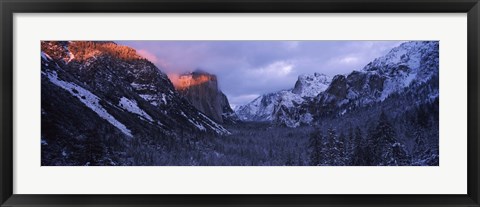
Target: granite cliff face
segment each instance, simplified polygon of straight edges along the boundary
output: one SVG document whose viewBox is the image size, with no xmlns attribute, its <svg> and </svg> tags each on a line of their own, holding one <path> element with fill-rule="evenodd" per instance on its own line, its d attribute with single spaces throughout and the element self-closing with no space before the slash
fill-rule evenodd
<svg viewBox="0 0 480 207">
<path fill-rule="evenodd" d="M 220 123 L 233 121 L 235 116 L 233 111 L 230 106 L 227 98 L 219 88 L 217 78 L 216 76 L 199 70 L 194 71 L 194 72 L 182 74 L 174 81 L 176 90 L 196 108 L 212 119 Z"/>
</svg>

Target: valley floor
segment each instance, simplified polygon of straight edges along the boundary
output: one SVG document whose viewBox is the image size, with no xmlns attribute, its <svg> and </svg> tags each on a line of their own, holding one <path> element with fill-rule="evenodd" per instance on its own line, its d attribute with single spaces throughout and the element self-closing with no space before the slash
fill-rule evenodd
<svg viewBox="0 0 480 207">
<path fill-rule="evenodd" d="M 398 144 L 388 145 L 380 152 L 388 157 L 380 156 L 375 164 L 372 145 L 363 138 L 356 143 L 362 148 L 355 148 L 355 142 L 351 139 L 345 138 L 344 133 L 337 134 L 334 130 L 320 130 L 310 126 L 303 126 L 296 128 L 292 128 L 276 126 L 270 123 L 260 122 L 242 122 L 225 126 L 232 134 L 220 136 L 198 133 L 194 135 L 188 134 L 171 137 L 150 137 L 118 140 L 114 137 L 107 139 L 99 137 L 95 142 L 87 142 L 69 151 L 51 159 L 55 154 L 46 148 L 42 152 L 42 165 L 55 165 L 59 166 L 72 165 L 95 165 L 104 166 L 108 165 L 125 166 L 302 166 L 321 165 L 328 166 L 337 165 L 341 166 L 358 165 L 362 166 L 369 165 L 438 165 L 438 151 L 428 147 L 415 157 L 410 156 L 411 152 L 404 151 Z M 51 147 L 49 144 L 43 147 Z"/>
<path fill-rule="evenodd" d="M 168 143 L 159 145 L 154 143 L 141 143 L 129 145 L 127 152 L 129 159 L 127 163 L 120 162 L 119 165 L 175 166 L 309 166 L 313 165 L 336 166 L 342 166 L 357 165 L 361 166 L 380 165 L 438 165 L 438 148 L 420 143 L 414 148 L 415 154 L 405 148 L 403 144 L 398 142 L 386 143 L 379 145 L 372 144 L 372 140 L 358 139 L 353 141 L 353 135 L 339 133 L 332 129 L 324 130 L 315 129 L 312 125 L 295 128 L 281 127 L 262 122 L 243 122 L 226 127 L 232 134 L 221 136 L 217 136 L 202 134 L 176 139 Z M 362 132 L 357 130 L 355 136 L 363 137 Z M 395 136 L 381 133 L 380 136 Z"/>
<path fill-rule="evenodd" d="M 273 126 L 268 123 L 247 122 L 228 127 L 232 134 L 213 140 L 213 155 L 210 161 L 206 160 L 204 164 L 209 165 L 230 165 L 241 166 L 245 165 L 256 166 L 278 166 L 293 165 L 295 166 L 308 165 L 308 147 L 309 135 L 312 131 L 312 127 L 289 128 Z"/>
<path fill-rule="evenodd" d="M 143 165 L 166 166 L 272 166 L 278 166 L 293 165 L 295 166 L 308 165 L 308 148 L 309 134 L 312 130 L 312 127 L 288 128 L 272 126 L 270 123 L 248 122 L 227 126 L 227 128 L 232 134 L 221 136 L 197 135 L 196 137 L 184 138 L 180 141 L 160 147 L 150 144 L 135 144 L 128 150 L 127 154 L 132 155 L 128 162 L 120 165 Z"/>
</svg>

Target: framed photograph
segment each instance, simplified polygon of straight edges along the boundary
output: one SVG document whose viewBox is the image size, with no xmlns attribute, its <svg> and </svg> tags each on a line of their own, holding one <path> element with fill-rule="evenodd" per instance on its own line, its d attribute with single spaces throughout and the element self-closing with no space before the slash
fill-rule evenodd
<svg viewBox="0 0 480 207">
<path fill-rule="evenodd" d="M 1 115 L 0 206 L 343 206 L 479 206 L 478 102 L 479 84 L 479 0 L 387 1 L 352 0 L 338 1 L 224 1 L 102 0 L 66 2 L 61 0 L 17 1 L 1 0 Z"/>
</svg>

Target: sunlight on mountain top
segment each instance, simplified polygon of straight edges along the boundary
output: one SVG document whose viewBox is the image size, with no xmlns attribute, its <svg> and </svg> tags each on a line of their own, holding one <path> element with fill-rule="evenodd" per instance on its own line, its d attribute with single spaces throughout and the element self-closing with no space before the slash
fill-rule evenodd
<svg viewBox="0 0 480 207">
<path fill-rule="evenodd" d="M 216 80 L 216 77 L 212 75 L 204 74 L 196 74 L 191 73 L 187 74 L 177 75 L 172 74 L 171 76 L 169 73 L 169 78 L 170 78 L 176 90 L 181 90 L 194 86 L 206 83 L 207 82 Z"/>
</svg>

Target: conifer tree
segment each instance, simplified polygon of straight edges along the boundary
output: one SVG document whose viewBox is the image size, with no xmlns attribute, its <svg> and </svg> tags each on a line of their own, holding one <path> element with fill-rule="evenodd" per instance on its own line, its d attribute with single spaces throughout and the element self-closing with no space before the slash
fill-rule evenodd
<svg viewBox="0 0 480 207">
<path fill-rule="evenodd" d="M 327 140 L 325 152 L 324 152 L 326 157 L 325 161 L 325 165 L 332 166 L 337 165 L 338 163 L 339 149 L 337 148 L 338 144 L 338 138 L 336 133 L 334 129 L 333 128 L 329 128 L 327 131 Z"/>
<path fill-rule="evenodd" d="M 394 166 L 403 166 L 410 165 L 410 158 L 404 147 L 401 143 L 397 142 L 393 144 L 392 147 L 391 151 L 388 153 L 391 153 L 391 156 L 386 156 L 390 158 L 390 160 L 385 164 L 389 165 Z"/>
<path fill-rule="evenodd" d="M 351 161 L 351 165 L 359 166 L 363 166 L 367 164 L 365 161 L 365 154 L 364 147 L 362 143 L 363 139 L 363 136 L 360 128 L 357 126 L 355 129 L 355 134 L 354 134 L 352 150 L 353 151 Z"/>
<path fill-rule="evenodd" d="M 323 157 L 322 153 L 323 149 L 323 138 L 321 131 L 317 128 L 310 134 L 309 139 L 309 144 L 310 162 L 309 164 L 313 166 L 317 166 L 322 164 Z"/>
<path fill-rule="evenodd" d="M 349 128 L 348 133 L 347 137 L 346 135 L 345 148 L 345 153 L 346 151 L 345 157 L 346 155 L 345 164 L 346 164 L 350 165 L 352 161 L 351 161 L 353 157 L 354 149 L 354 139 L 355 137 L 353 128 Z"/>
<path fill-rule="evenodd" d="M 388 120 L 386 114 L 382 111 L 378 121 L 377 125 L 371 134 L 369 143 L 371 148 L 372 162 L 373 165 L 407 165 L 404 163 L 409 163 L 410 159 L 403 145 L 397 141 L 396 136 L 394 129 L 392 125 Z"/>
<path fill-rule="evenodd" d="M 341 132 L 336 143 L 336 147 L 338 150 L 338 157 L 337 157 L 335 165 L 342 166 L 344 166 L 346 163 L 346 156 L 345 139 L 346 141 L 345 134 L 342 132 Z"/>
</svg>

